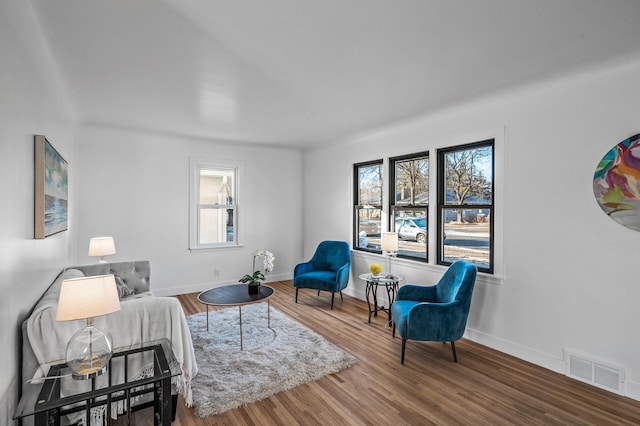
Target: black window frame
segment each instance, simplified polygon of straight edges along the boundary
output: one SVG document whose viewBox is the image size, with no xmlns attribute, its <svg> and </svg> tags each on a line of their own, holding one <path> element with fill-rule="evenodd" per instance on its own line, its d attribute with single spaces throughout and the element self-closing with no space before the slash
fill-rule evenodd
<svg viewBox="0 0 640 426">
<path fill-rule="evenodd" d="M 428 230 L 429 224 L 429 200 L 430 196 L 429 189 L 429 180 L 431 172 L 429 163 L 430 159 L 429 155 L 429 151 L 423 151 L 389 158 L 389 183 L 389 193 L 388 228 L 390 232 L 396 232 L 395 225 L 397 212 L 402 211 L 409 211 L 424 210 L 426 222 L 426 233 L 424 258 L 421 257 L 404 254 L 402 250 L 398 250 L 396 257 L 404 258 L 427 263 L 429 262 L 429 234 Z M 424 159 L 426 158 L 429 169 L 427 172 L 427 204 L 416 204 L 396 205 L 396 163 L 404 161 Z"/>
<path fill-rule="evenodd" d="M 374 165 L 378 165 L 380 172 L 380 206 L 372 206 L 380 210 L 380 227 L 382 224 L 382 216 L 384 212 L 384 162 L 382 158 L 353 164 L 353 194 L 354 198 L 353 223 L 353 242 L 352 246 L 354 250 L 358 250 L 373 253 L 383 254 L 379 245 L 375 248 L 363 247 L 360 246 L 359 238 L 360 230 L 359 213 L 361 209 L 368 208 L 367 206 L 360 203 L 359 171 L 361 167 L 366 167 Z M 382 232 L 382 229 L 378 229 L 378 232 Z"/>
<path fill-rule="evenodd" d="M 496 156 L 495 138 L 491 138 L 485 140 L 443 148 L 437 150 L 437 229 L 436 264 L 447 266 L 453 263 L 443 259 L 444 253 L 444 210 L 451 209 L 474 210 L 489 210 L 489 268 L 478 266 L 478 271 L 490 274 L 494 274 L 495 260 L 495 227 L 494 222 L 495 202 L 495 154 Z M 445 159 L 445 155 L 449 153 L 468 150 L 487 146 L 491 147 L 491 204 L 474 204 L 470 203 L 458 204 L 446 204 Z"/>
</svg>

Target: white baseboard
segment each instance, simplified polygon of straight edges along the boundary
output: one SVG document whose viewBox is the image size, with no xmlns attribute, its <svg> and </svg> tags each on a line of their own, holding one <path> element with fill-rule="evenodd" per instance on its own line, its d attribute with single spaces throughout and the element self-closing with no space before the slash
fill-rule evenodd
<svg viewBox="0 0 640 426">
<path fill-rule="evenodd" d="M 475 342 L 542 367 L 566 376 L 566 364 L 564 359 L 523 346 L 476 330 L 467 328 L 464 337 Z M 625 396 L 635 400 L 640 401 L 640 383 L 627 380 L 624 388 Z"/>
<path fill-rule="evenodd" d="M 473 329 L 467 328 L 464 336 L 468 339 L 488 347 L 548 369 L 561 374 L 565 375 L 565 363 L 562 358 L 538 351 L 531 348 L 508 341 Z"/>
<path fill-rule="evenodd" d="M 627 380 L 625 383 L 625 396 L 626 396 L 632 399 L 640 401 L 640 383 Z"/>
<path fill-rule="evenodd" d="M 361 289 L 352 287 L 347 287 L 344 291 L 343 289 L 343 294 L 345 294 L 362 300 L 366 300 L 365 290 Z"/>
</svg>

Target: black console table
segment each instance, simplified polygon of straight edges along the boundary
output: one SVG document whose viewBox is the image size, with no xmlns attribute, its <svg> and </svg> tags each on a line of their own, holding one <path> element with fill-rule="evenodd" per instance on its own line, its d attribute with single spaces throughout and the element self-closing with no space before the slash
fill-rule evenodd
<svg viewBox="0 0 640 426">
<path fill-rule="evenodd" d="M 119 402 L 124 402 L 127 415 L 132 411 L 131 401 L 152 393 L 154 400 L 141 406 L 147 407 L 153 404 L 154 410 L 154 425 L 170 425 L 175 411 L 176 399 L 171 397 L 171 377 L 182 374 L 172 350 L 170 340 L 162 339 L 157 341 L 116 349 L 109 363 L 108 371 L 100 376 L 87 380 L 76 380 L 71 378 L 69 368 L 66 363 L 52 365 L 49 369 L 46 380 L 42 379 L 24 385 L 21 398 L 13 418 L 18 419 L 33 415 L 35 425 L 60 425 L 60 417 L 83 412 L 87 419 L 86 424 L 91 424 L 91 411 L 97 407 L 106 406 L 105 421 L 111 425 L 111 404 Z M 129 376 L 138 374 L 141 366 L 149 369 L 149 373 L 144 375 L 149 377 L 137 378 Z"/>
</svg>

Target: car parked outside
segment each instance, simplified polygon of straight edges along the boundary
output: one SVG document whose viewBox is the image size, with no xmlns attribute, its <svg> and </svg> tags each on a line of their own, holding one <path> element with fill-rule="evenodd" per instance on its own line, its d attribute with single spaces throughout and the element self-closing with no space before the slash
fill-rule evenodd
<svg viewBox="0 0 640 426">
<path fill-rule="evenodd" d="M 380 232 L 379 230 L 379 226 L 376 222 L 370 221 L 364 221 L 359 223 L 359 232 L 363 232 L 363 231 L 368 235 L 376 234 Z"/>
<path fill-rule="evenodd" d="M 413 240 L 419 243 L 426 243 L 427 228 L 426 218 L 422 217 L 402 217 L 395 219 L 395 230 L 399 238 L 404 239 Z"/>
</svg>

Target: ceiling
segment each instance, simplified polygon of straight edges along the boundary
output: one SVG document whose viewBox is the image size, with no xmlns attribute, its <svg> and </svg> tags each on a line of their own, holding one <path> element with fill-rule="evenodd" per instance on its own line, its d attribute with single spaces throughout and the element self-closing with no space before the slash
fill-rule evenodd
<svg viewBox="0 0 640 426">
<path fill-rule="evenodd" d="M 305 148 L 351 138 L 371 129 L 414 117 L 467 99 L 602 63 L 640 55 L 640 0 L 186 0 L 29 0 L 42 32 L 82 123 L 97 123 L 210 138 L 269 143 Z"/>
</svg>

